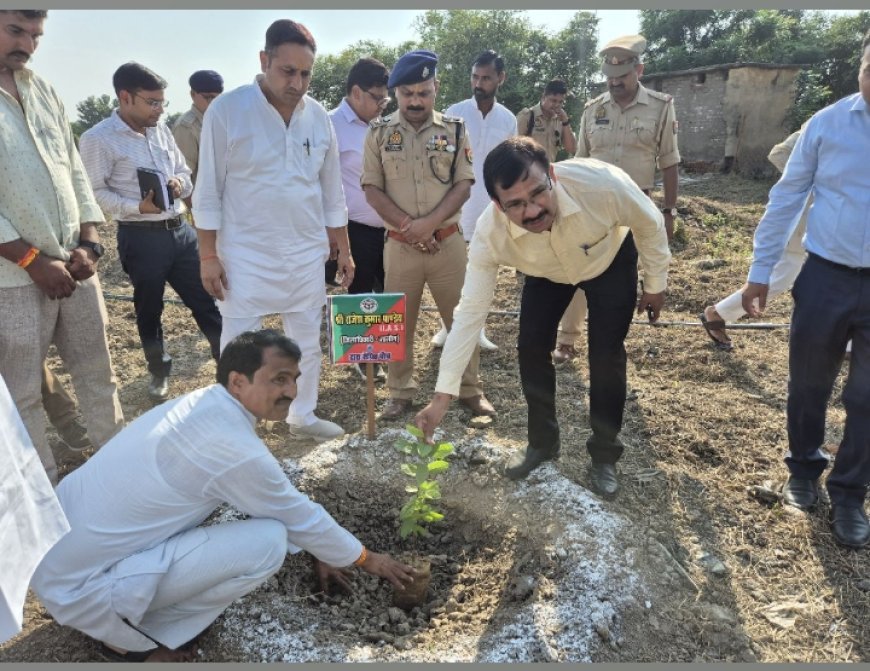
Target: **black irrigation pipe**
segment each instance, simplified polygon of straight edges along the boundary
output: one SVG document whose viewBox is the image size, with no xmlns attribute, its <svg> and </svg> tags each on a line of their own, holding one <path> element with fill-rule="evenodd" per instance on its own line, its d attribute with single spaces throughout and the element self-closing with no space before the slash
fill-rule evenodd
<svg viewBox="0 0 870 671">
<path fill-rule="evenodd" d="M 739 330 L 771 330 L 789 328 L 791 323 L 728 323 L 725 328 Z M 658 321 L 652 324 L 645 320 L 633 320 L 632 325 L 647 325 L 655 327 L 688 327 L 697 328 L 702 326 L 701 321 Z M 133 296 L 103 293 L 104 299 L 132 302 Z M 490 310 L 488 315 L 518 317 L 520 311 L 502 310 Z M 183 305 L 182 300 L 170 298 L 164 298 L 164 303 Z M 420 308 L 427 312 L 438 312 L 438 307 L 425 305 Z"/>
</svg>

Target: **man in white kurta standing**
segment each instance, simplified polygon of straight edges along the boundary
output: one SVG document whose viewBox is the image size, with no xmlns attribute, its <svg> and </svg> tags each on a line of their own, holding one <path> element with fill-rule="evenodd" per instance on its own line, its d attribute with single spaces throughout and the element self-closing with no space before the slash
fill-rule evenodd
<svg viewBox="0 0 870 671">
<path fill-rule="evenodd" d="M 354 269 L 347 236 L 347 210 L 341 184 L 341 172 L 335 134 L 326 110 L 306 94 L 310 83 L 317 45 L 306 27 L 291 20 L 277 20 L 269 27 L 260 60 L 262 72 L 253 84 L 242 86 L 216 99 L 204 115 L 196 189 L 192 200 L 200 243 L 202 281 L 207 291 L 218 299 L 223 318 L 222 347 L 240 333 L 259 328 L 265 315 L 279 313 L 286 333 L 299 342 L 303 355 L 298 395 L 287 416 L 292 437 L 324 441 L 344 434 L 341 426 L 315 416 L 321 363 L 320 333 L 326 290 L 323 268 L 331 245 L 338 250 L 338 262 L 346 287 L 353 279 Z"/>
<path fill-rule="evenodd" d="M 460 224 L 466 243 L 471 241 L 478 218 L 491 201 L 484 186 L 482 171 L 483 162 L 491 149 L 507 138 L 517 134 L 516 116 L 496 100 L 499 87 L 504 83 L 506 76 L 503 59 L 493 50 L 487 50 L 479 55 L 473 62 L 471 76 L 472 97 L 452 105 L 445 110 L 446 115 L 463 118 L 475 160 L 472 164 L 475 180 L 471 188 L 471 195 L 462 208 Z M 479 342 L 481 349 L 493 351 L 499 348 L 480 331 Z M 442 329 L 432 339 L 434 346 L 441 347 L 446 340 L 447 331 L 442 322 Z"/>
<path fill-rule="evenodd" d="M 280 569 L 287 553 L 305 549 L 316 557 L 315 568 L 323 590 L 328 590 L 331 579 L 348 588 L 348 573 L 335 567 L 357 566 L 368 572 L 385 578 L 399 588 L 413 576 L 410 568 L 385 555 L 369 551 L 354 536 L 290 483 L 277 460 L 256 434 L 257 419 L 281 420 L 295 395 L 301 354 L 296 343 L 279 333 L 269 330 L 242 334 L 226 346 L 218 362 L 217 384 L 199 389 L 149 411 L 130 424 L 90 460 L 63 480 L 56 492 L 72 529 L 39 564 L 32 582 L 33 589 L 58 623 L 71 626 L 104 643 L 103 656 L 124 661 L 191 661 L 196 645 L 185 645 L 212 623 L 232 601 L 251 591 Z M 246 519 L 200 526 L 224 501 L 246 515 Z"/>
</svg>

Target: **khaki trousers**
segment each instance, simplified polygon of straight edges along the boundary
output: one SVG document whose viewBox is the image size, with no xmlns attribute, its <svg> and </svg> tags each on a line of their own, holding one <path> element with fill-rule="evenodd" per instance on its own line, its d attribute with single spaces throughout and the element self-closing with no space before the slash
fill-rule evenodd
<svg viewBox="0 0 870 671">
<path fill-rule="evenodd" d="M 582 330 L 582 326 L 585 321 L 587 310 L 587 302 L 584 290 L 578 288 L 575 293 L 570 304 L 563 314 L 559 327 L 557 342 L 558 345 L 566 345 L 575 346 L 576 341 Z"/>
<path fill-rule="evenodd" d="M 441 250 L 434 254 L 419 251 L 413 246 L 388 237 L 384 249 L 385 293 L 406 293 L 406 340 L 405 361 L 389 363 L 387 383 L 392 398 L 412 400 L 419 385 L 414 373 L 414 351 L 415 331 L 422 299 L 424 284 L 428 286 L 444 323 L 449 330 L 452 326 L 454 309 L 458 303 L 464 281 L 467 258 L 466 246 L 462 235 L 455 233 L 440 242 Z M 479 376 L 479 347 L 476 348 L 463 374 L 459 394 L 460 399 L 483 394 Z"/>
<path fill-rule="evenodd" d="M 123 417 L 117 393 L 116 379 L 112 368 L 105 331 L 107 315 L 98 277 L 79 282 L 70 298 L 51 300 L 35 285 L 0 289 L 0 373 L 4 378 L 19 412 L 49 477 L 54 484 L 57 480 L 57 467 L 45 435 L 45 416 L 43 412 L 41 391 L 43 366 L 49 347 L 53 342 L 70 375 L 88 433 L 95 445 L 101 446 L 123 427 Z"/>
</svg>

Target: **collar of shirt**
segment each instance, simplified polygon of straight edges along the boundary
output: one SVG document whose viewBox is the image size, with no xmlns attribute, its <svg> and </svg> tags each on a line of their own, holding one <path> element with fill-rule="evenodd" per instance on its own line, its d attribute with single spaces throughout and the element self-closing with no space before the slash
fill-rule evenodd
<svg viewBox="0 0 870 671">
<path fill-rule="evenodd" d="M 638 90 L 636 93 L 635 97 L 626 107 L 621 109 L 627 110 L 637 104 L 648 105 L 649 103 L 649 94 L 646 88 L 639 84 L 638 85 Z M 619 106 L 613 99 L 609 91 L 605 95 L 607 96 L 604 101 L 604 102 Z"/>
<path fill-rule="evenodd" d="M 267 98 L 262 88 L 262 83 L 264 79 L 264 74 L 257 74 L 253 82 L 258 93 L 258 99 L 265 105 L 279 114 L 278 111 Z M 293 111 L 293 116 L 290 120 L 297 118 L 297 113 L 304 110 L 308 94 L 304 94 L 300 99 Z"/>
<path fill-rule="evenodd" d="M 226 388 L 220 383 L 213 385 L 217 392 L 225 397 L 229 401 L 239 408 L 251 424 L 252 427 L 255 427 L 258 421 L 258 418 L 245 408 L 243 404 L 230 394 Z"/>
<path fill-rule="evenodd" d="M 557 226 L 562 218 L 574 215 L 581 211 L 580 205 L 574 201 L 563 187 L 559 181 L 554 180 L 553 187 L 556 196 L 557 212 L 552 225 L 550 232 Z M 498 210 L 498 214 L 505 220 L 508 228 L 508 233 L 512 239 L 517 240 L 527 234 L 532 235 L 538 235 L 538 233 L 532 233 L 524 227 L 515 224 L 509 220 L 506 214 Z"/>
<path fill-rule="evenodd" d="M 348 102 L 346 98 L 343 98 L 339 105 L 335 110 L 337 114 L 341 115 L 342 119 L 349 124 L 361 125 L 367 127 L 370 125 L 359 117 Z"/>
<path fill-rule="evenodd" d="M 422 124 L 418 129 L 415 129 L 404 117 L 400 111 L 397 111 L 395 117 L 398 125 L 400 125 L 404 128 L 416 134 L 420 133 L 436 123 L 440 123 L 440 113 L 432 111 L 427 121 Z"/>
</svg>

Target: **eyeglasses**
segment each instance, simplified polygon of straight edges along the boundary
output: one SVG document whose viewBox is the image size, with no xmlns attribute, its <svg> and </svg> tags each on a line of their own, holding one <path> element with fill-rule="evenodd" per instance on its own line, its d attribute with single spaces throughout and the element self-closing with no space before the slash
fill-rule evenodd
<svg viewBox="0 0 870 671">
<path fill-rule="evenodd" d="M 147 103 L 151 108 L 153 110 L 166 109 L 169 105 L 169 100 L 156 100 L 144 97 L 134 92 L 133 96 L 139 98 Z"/>
<path fill-rule="evenodd" d="M 389 96 L 384 97 L 380 97 L 372 93 L 368 90 L 363 89 L 363 91 L 377 104 L 379 108 L 383 108 L 387 106 L 391 102 L 392 98 Z"/>
<path fill-rule="evenodd" d="M 196 93 L 205 100 L 210 102 L 217 98 L 221 93 L 214 93 L 210 92 L 206 93 L 198 92 Z"/>
<path fill-rule="evenodd" d="M 553 189 L 551 178 L 547 175 L 546 187 L 544 184 L 539 185 L 532 193 L 529 201 L 511 201 L 506 205 L 502 205 L 503 211 L 513 219 L 518 219 L 521 223 L 528 206 L 533 203 L 539 207 L 541 207 L 540 203 L 541 197 Z"/>
</svg>

